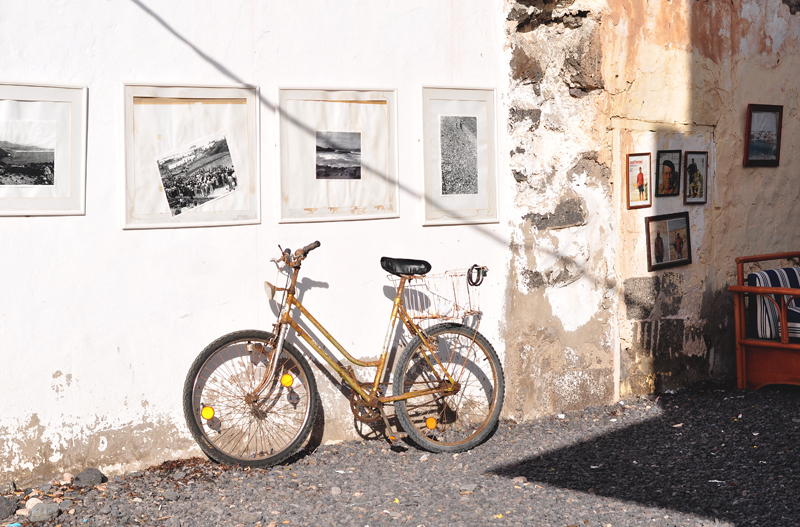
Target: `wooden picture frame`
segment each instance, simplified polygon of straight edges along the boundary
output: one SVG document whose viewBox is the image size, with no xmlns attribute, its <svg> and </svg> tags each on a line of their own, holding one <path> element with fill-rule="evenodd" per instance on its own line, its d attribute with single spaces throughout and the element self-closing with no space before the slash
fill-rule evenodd
<svg viewBox="0 0 800 527">
<path fill-rule="evenodd" d="M 677 213 L 655 216 L 645 218 L 648 272 L 678 266 L 692 264 L 692 250 L 691 246 L 689 216 L 687 211 Z"/>
<path fill-rule="evenodd" d="M 743 166 L 748 167 L 775 167 L 779 166 L 780 157 L 781 137 L 783 106 L 773 105 L 749 104 L 747 110 L 745 141 L 745 148 Z"/>
<path fill-rule="evenodd" d="M 652 206 L 651 153 L 632 153 L 627 155 L 625 179 L 626 185 L 627 209 L 633 209 L 646 208 Z"/>
<path fill-rule="evenodd" d="M 655 189 L 655 197 L 680 196 L 681 178 L 682 150 L 658 150 L 657 155 Z"/>
<path fill-rule="evenodd" d="M 707 203 L 708 186 L 709 168 L 707 151 L 685 151 L 683 194 L 683 198 L 684 204 L 703 204 Z"/>
</svg>

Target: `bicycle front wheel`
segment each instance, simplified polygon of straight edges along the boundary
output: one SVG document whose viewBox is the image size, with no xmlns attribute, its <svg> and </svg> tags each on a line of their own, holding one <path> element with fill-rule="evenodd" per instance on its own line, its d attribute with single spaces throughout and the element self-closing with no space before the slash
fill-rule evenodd
<svg viewBox="0 0 800 527">
<path fill-rule="evenodd" d="M 419 396 L 395 402 L 395 411 L 400 424 L 412 440 L 422 448 L 435 452 L 458 452 L 470 449 L 482 442 L 493 432 L 498 421 L 504 397 L 504 378 L 501 364 L 493 348 L 486 338 L 476 330 L 461 324 L 447 323 L 434 326 L 425 331 L 430 349 L 417 336 L 411 340 L 399 358 L 393 377 L 394 396 L 451 386 L 451 380 L 457 383 L 458 390 Z"/>
<path fill-rule="evenodd" d="M 287 459 L 301 447 L 310 434 L 316 413 L 318 396 L 315 381 L 307 362 L 297 349 L 286 341 L 277 360 L 275 374 L 265 386 L 260 386 L 267 375 L 274 356 L 272 333 L 251 330 L 232 333 L 218 339 L 205 348 L 191 366 L 184 385 L 183 400 L 185 418 L 190 431 L 201 448 L 211 459 L 228 464 L 263 467 L 279 463 Z"/>
</svg>

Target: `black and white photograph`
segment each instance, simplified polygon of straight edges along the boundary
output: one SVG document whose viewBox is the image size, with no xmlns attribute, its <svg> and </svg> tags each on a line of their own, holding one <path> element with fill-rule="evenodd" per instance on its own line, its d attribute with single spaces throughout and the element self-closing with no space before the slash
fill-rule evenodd
<svg viewBox="0 0 800 527">
<path fill-rule="evenodd" d="M 21 121 L 0 121 L 0 185 L 7 186 L 51 186 L 55 184 L 55 167 L 56 131 L 57 127 L 55 121 Z"/>
<path fill-rule="evenodd" d="M 326 131 L 316 131 L 316 180 L 361 180 L 361 132 Z"/>
<path fill-rule="evenodd" d="M 209 201 L 223 197 L 237 189 L 239 184 L 225 135 L 216 134 L 211 138 L 207 138 L 186 147 L 179 152 L 160 159 L 157 162 L 164 191 L 173 217 L 191 210 Z"/>
<path fill-rule="evenodd" d="M 465 195 L 478 193 L 477 119 L 473 116 L 451 116 L 445 115 L 440 117 L 441 178 L 443 195 Z"/>
</svg>

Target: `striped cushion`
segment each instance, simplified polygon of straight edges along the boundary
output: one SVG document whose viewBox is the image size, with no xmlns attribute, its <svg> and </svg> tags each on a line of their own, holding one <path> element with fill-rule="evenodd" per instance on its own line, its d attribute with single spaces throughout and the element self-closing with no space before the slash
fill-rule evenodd
<svg viewBox="0 0 800 527">
<path fill-rule="evenodd" d="M 764 295 L 750 295 L 748 310 L 748 336 L 766 339 L 780 338 L 779 314 L 775 304 Z M 764 287 L 779 287 L 800 289 L 800 268 L 795 267 L 754 272 L 748 275 L 747 282 L 749 286 Z M 789 338 L 800 338 L 800 301 L 796 300 L 789 305 L 787 311 Z M 780 303 L 781 301 L 780 295 L 770 295 Z"/>
</svg>

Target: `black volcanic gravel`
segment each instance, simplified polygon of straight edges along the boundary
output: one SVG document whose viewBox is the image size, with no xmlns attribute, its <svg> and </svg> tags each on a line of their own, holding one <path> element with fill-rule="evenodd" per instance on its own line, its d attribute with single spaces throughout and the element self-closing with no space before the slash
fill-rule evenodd
<svg viewBox="0 0 800 527">
<path fill-rule="evenodd" d="M 108 483 L 88 489 L 54 485 L 45 496 L 32 490 L 30 494 L 50 503 L 56 497 L 69 501 L 54 521 L 35 524 L 53 526 L 141 525 L 154 526 L 362 526 L 407 525 L 415 527 L 499 525 L 574 526 L 800 526 L 800 390 L 790 387 L 757 391 L 698 389 L 673 394 L 632 398 L 615 405 L 551 416 L 522 424 L 504 421 L 490 440 L 470 452 L 455 455 L 426 453 L 413 447 L 390 449 L 382 440 L 358 441 L 318 447 L 287 464 L 267 469 L 247 469 L 217 465 L 202 459 L 177 460 L 112 479 Z M 21 516 L 0 519 L 0 527 L 13 522 L 29 523 Z"/>
</svg>

